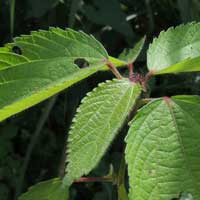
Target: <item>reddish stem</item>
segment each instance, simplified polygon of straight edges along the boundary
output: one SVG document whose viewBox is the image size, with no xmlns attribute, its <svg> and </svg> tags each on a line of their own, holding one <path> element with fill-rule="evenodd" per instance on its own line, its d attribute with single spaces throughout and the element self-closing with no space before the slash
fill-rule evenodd
<svg viewBox="0 0 200 200">
<path fill-rule="evenodd" d="M 108 63 L 106 63 L 109 68 L 112 72 L 118 79 L 122 79 L 123 77 L 122 76 L 114 65 L 109 61 L 106 62 Z"/>
<path fill-rule="evenodd" d="M 144 81 L 142 85 L 145 92 L 147 91 L 147 83 L 152 76 L 153 76 L 154 72 L 153 71 L 149 71 L 146 75 Z"/>
<path fill-rule="evenodd" d="M 133 75 L 134 66 L 133 63 L 129 63 L 128 65 L 129 77 L 130 81 L 132 79 Z"/>
<path fill-rule="evenodd" d="M 154 71 L 150 71 L 146 74 L 145 78 L 145 82 L 149 82 L 147 81 L 153 76 L 155 72 Z"/>
<path fill-rule="evenodd" d="M 167 96 L 163 97 L 163 98 L 168 105 L 171 106 L 171 98 Z"/>
<path fill-rule="evenodd" d="M 113 181 L 112 177 L 82 177 L 73 181 L 76 183 L 87 182 L 113 182 Z"/>
</svg>

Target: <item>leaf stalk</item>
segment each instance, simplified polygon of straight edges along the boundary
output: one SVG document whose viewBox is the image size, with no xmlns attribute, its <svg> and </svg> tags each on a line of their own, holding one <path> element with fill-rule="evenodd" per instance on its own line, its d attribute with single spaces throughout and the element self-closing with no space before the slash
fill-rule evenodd
<svg viewBox="0 0 200 200">
<path fill-rule="evenodd" d="M 106 63 L 109 68 L 112 72 L 118 79 L 122 79 L 123 77 L 114 65 L 109 61 L 106 62 L 108 63 Z"/>
<path fill-rule="evenodd" d="M 113 178 L 111 177 L 81 177 L 81 178 L 74 180 L 74 183 L 89 182 L 113 182 Z"/>
</svg>

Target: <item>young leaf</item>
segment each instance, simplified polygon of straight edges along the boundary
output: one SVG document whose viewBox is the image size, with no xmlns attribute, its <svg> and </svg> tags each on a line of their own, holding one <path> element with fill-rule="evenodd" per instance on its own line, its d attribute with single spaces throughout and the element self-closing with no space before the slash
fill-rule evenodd
<svg viewBox="0 0 200 200">
<path fill-rule="evenodd" d="M 172 73 L 181 72 L 185 72 L 200 71 L 200 43 L 200 23 L 189 23 L 191 24 L 181 25 L 175 28 L 171 28 L 166 31 L 161 32 L 158 38 L 154 39 L 153 43 L 149 47 L 147 55 L 147 65 L 149 70 L 156 74 Z"/>
<path fill-rule="evenodd" d="M 107 81 L 106 83 L 102 83 L 85 97 L 77 111 L 77 114 L 73 120 L 73 123 L 69 134 L 68 143 L 68 151 L 67 160 L 68 164 L 66 170 L 67 174 L 64 180 L 64 184 L 70 184 L 75 179 L 79 178 L 83 175 L 88 174 L 98 163 L 108 147 L 116 135 L 123 124 L 125 120 L 133 108 L 136 100 L 139 96 L 141 92 L 141 88 L 139 84 L 134 84 L 125 79 L 123 80 L 119 80 Z"/>
<path fill-rule="evenodd" d="M 21 195 L 18 199 L 19 200 L 67 200 L 68 196 L 68 189 L 62 187 L 62 183 L 61 179 L 57 178 L 56 178 L 54 179 L 53 179 L 39 183 L 34 186 L 30 187 L 30 189 L 25 193 Z"/>
<path fill-rule="evenodd" d="M 145 36 L 135 44 L 134 48 L 130 49 L 126 49 L 119 55 L 119 59 L 122 60 L 126 61 L 129 65 L 129 63 L 133 63 L 136 60 L 140 53 L 144 45 L 146 38 Z"/>
<path fill-rule="evenodd" d="M 130 200 L 168 200 L 174 198 L 178 198 L 179 194 L 184 191 L 190 192 L 195 199 L 200 199 L 200 157 L 199 159 L 200 151 L 200 97 L 192 96 L 176 96 L 171 98 L 165 97 L 164 99 L 156 100 L 148 104 L 141 109 L 133 120 L 130 127 L 126 141 L 126 159 L 128 166 L 128 170 L 130 185 L 129 196 Z"/>
<path fill-rule="evenodd" d="M 32 34 L 28 36 L 24 36 L 16 38 L 13 43 L 9 44 L 5 47 L 0 49 L 0 92 L 1 96 L 0 101 L 0 121 L 1 121 L 12 115 L 38 103 L 47 98 L 57 93 L 75 83 L 87 77 L 101 69 L 105 69 L 106 60 L 114 61 L 114 64 L 123 65 L 123 62 L 113 58 L 108 57 L 106 50 L 103 47 L 93 36 L 89 36 L 82 32 L 77 32 L 70 29 L 64 30 L 57 28 L 52 28 L 48 31 L 44 31 L 32 32 Z M 77 59 L 83 59 L 90 65 L 87 68 L 81 69 L 75 64 Z"/>
</svg>

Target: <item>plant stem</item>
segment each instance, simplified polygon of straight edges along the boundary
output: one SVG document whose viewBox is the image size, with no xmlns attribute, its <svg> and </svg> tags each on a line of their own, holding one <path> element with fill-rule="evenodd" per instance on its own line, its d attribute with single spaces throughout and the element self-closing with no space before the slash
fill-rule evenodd
<svg viewBox="0 0 200 200">
<path fill-rule="evenodd" d="M 56 101 L 57 96 L 55 96 L 51 98 L 44 109 L 44 111 L 38 121 L 38 123 L 27 150 L 27 153 L 26 153 L 23 165 L 21 169 L 21 171 L 17 187 L 15 196 L 15 200 L 17 199 L 17 198 L 21 193 L 23 187 L 24 179 L 31 156 L 33 150 L 35 145 L 37 142 L 39 138 L 40 133 L 49 115 L 49 114 L 53 107 Z"/>
<path fill-rule="evenodd" d="M 147 83 L 153 75 L 155 73 L 153 71 L 149 71 L 146 75 L 143 83 L 142 84 L 144 91 L 145 92 L 147 92 Z"/>
<path fill-rule="evenodd" d="M 128 66 L 129 76 L 129 80 L 132 80 L 133 72 L 134 67 L 133 63 L 129 63 Z"/>
<path fill-rule="evenodd" d="M 144 98 L 139 101 L 143 102 L 143 104 L 146 104 L 154 100 L 159 100 L 161 98 Z"/>
<path fill-rule="evenodd" d="M 74 180 L 74 183 L 89 182 L 113 182 L 113 178 L 111 177 L 81 177 L 81 178 Z"/>
<path fill-rule="evenodd" d="M 106 63 L 109 68 L 112 72 L 118 79 L 122 79 L 123 77 L 122 76 L 114 65 L 109 61 L 106 62 L 108 63 Z"/>
</svg>

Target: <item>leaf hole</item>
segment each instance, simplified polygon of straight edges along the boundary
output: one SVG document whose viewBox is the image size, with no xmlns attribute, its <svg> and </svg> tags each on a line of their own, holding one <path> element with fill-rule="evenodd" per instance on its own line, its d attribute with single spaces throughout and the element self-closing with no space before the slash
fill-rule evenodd
<svg viewBox="0 0 200 200">
<path fill-rule="evenodd" d="M 22 55 L 22 50 L 17 46 L 13 46 L 12 50 L 14 54 L 15 53 L 19 55 Z"/>
<path fill-rule="evenodd" d="M 182 192 L 180 193 L 178 198 L 174 198 L 170 200 L 194 200 L 193 197 L 190 193 Z"/>
<path fill-rule="evenodd" d="M 74 64 L 75 64 L 80 68 L 82 69 L 83 68 L 89 67 L 89 62 L 86 60 L 82 58 L 79 58 L 74 60 Z"/>
</svg>

